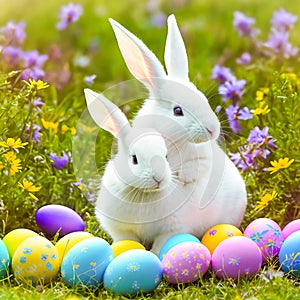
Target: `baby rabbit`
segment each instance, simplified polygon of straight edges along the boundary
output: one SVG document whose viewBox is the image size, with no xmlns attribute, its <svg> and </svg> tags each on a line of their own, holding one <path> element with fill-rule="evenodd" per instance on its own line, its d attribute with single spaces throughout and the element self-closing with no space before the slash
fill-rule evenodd
<svg viewBox="0 0 300 300">
<path fill-rule="evenodd" d="M 168 160 L 176 181 L 176 196 L 172 191 L 167 197 L 173 197 L 172 208 L 165 206 L 164 219 L 165 225 L 160 228 L 166 233 L 156 238 L 153 245 L 155 252 L 171 234 L 182 233 L 191 233 L 199 237 L 214 224 L 227 223 L 239 226 L 243 218 L 247 202 L 245 184 L 236 167 L 220 147 L 217 141 L 220 133 L 220 123 L 203 93 L 189 80 L 188 71 L 188 61 L 185 46 L 175 19 L 174 14 L 168 17 L 168 31 L 165 49 L 165 62 L 167 74 L 159 61 L 143 42 L 117 22 L 110 19 L 120 49 L 126 64 L 132 75 L 147 87 L 149 96 L 133 121 L 133 125 L 143 119 L 142 126 L 154 128 L 161 133 L 166 142 L 168 150 Z M 168 199 L 165 203 L 172 203 Z"/>
</svg>

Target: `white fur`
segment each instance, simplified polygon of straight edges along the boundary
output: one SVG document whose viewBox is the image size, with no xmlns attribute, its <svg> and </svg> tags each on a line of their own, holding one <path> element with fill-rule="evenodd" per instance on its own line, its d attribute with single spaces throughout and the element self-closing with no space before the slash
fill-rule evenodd
<svg viewBox="0 0 300 300">
<path fill-rule="evenodd" d="M 173 235 L 179 233 L 191 233 L 200 238 L 211 226 L 222 223 L 227 223 L 239 226 L 243 218 L 247 202 L 247 196 L 244 182 L 237 169 L 217 143 L 220 132 L 220 124 L 203 93 L 196 88 L 188 79 L 188 65 L 186 51 L 174 15 L 168 17 L 168 33 L 165 52 L 165 61 L 168 73 L 165 73 L 162 66 L 154 54 L 147 48 L 143 42 L 114 20 L 110 20 L 114 30 L 123 57 L 131 73 L 149 89 L 149 95 L 133 123 L 137 128 L 152 127 L 162 134 L 165 139 L 168 150 L 168 159 L 173 175 L 173 181 L 168 187 L 157 193 L 144 195 L 141 203 L 129 206 L 127 201 L 111 203 L 108 194 L 112 191 L 117 198 L 126 197 L 127 189 L 126 184 L 117 183 L 113 180 L 114 176 L 110 162 L 106 170 L 108 175 L 103 177 L 103 183 L 109 191 L 100 191 L 96 209 L 101 224 L 112 236 L 114 240 L 131 239 L 139 241 L 152 248 L 153 252 L 158 253 L 164 242 Z M 173 111 L 174 106 L 180 106 L 184 111 L 184 116 L 174 116 Z M 110 211 L 106 216 L 102 211 Z"/>
</svg>

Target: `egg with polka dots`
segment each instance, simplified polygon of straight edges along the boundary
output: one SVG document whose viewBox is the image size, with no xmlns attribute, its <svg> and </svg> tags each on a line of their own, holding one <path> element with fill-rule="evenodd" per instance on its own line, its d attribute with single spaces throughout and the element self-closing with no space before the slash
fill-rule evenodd
<svg viewBox="0 0 300 300">
<path fill-rule="evenodd" d="M 184 283 L 188 283 L 193 282 L 197 280 L 206 273 L 210 265 L 211 260 L 211 256 L 209 251 L 206 246 L 197 242 L 184 242 L 179 244 L 178 244 L 169 250 L 162 260 L 163 272 L 164 278 L 169 282 L 173 284 Z"/>
<path fill-rule="evenodd" d="M 59 255 L 57 250 L 53 244 L 48 240 L 41 236 L 33 236 L 24 240 L 18 247 L 14 253 L 12 260 L 12 270 L 14 275 L 16 279 L 26 283 L 31 282 L 34 284 L 44 284 L 49 282 L 55 280 L 58 274 L 59 270 Z"/>
<path fill-rule="evenodd" d="M 90 237 L 75 244 L 64 257 L 61 266 L 61 273 L 63 281 L 69 286 L 79 288 L 87 287 L 90 288 L 97 288 L 102 282 L 104 272 L 108 265 L 113 259 L 114 255 L 111 247 L 108 242 L 101 238 L 97 237 Z"/>
</svg>

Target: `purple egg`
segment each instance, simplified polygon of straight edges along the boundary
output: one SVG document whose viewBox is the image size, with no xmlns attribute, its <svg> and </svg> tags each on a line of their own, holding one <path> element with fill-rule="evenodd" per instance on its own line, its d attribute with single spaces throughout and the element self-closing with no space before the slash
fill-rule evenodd
<svg viewBox="0 0 300 300">
<path fill-rule="evenodd" d="M 229 239 L 223 240 L 215 249 L 212 255 L 212 267 L 213 271 L 218 278 L 228 279 L 229 278 L 237 278 L 245 276 L 250 276 L 256 273 L 260 270 L 262 262 L 262 255 L 257 244 L 250 239 L 246 237 L 242 236 L 234 236 Z"/>
<path fill-rule="evenodd" d="M 297 220 L 292 221 L 285 226 L 282 230 L 282 235 L 284 240 L 293 233 L 297 231 L 300 231 L 300 219 L 295 219 Z"/>
<path fill-rule="evenodd" d="M 174 284 L 183 283 L 187 283 L 195 281 L 205 274 L 208 269 L 210 265 L 211 257 L 209 250 L 204 245 L 197 242 L 191 241 L 179 243 L 169 250 L 162 260 L 163 272 L 164 278 L 169 282 Z"/>
<path fill-rule="evenodd" d="M 249 238 L 257 244 L 262 253 L 263 258 L 263 262 L 265 262 L 271 258 L 275 257 L 279 253 L 281 246 L 283 242 L 283 238 L 281 230 L 278 224 L 274 221 L 270 219 L 266 218 L 260 218 L 251 222 L 246 228 L 244 232 L 244 235 Z"/>
<path fill-rule="evenodd" d="M 48 236 L 52 236 L 59 232 L 59 236 L 63 236 L 69 233 L 77 231 L 82 231 L 86 228 L 84 222 L 80 216 L 73 210 L 68 207 L 61 205 L 51 204 L 42 207 L 38 209 L 35 216 L 37 224 L 42 231 Z"/>
</svg>

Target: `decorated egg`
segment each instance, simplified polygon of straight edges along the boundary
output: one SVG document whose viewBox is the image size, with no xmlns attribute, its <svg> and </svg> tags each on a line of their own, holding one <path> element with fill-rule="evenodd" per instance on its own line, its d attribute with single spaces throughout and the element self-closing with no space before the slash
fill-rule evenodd
<svg viewBox="0 0 300 300">
<path fill-rule="evenodd" d="M 162 260 L 163 274 L 165 279 L 169 282 L 174 284 L 183 283 L 187 283 L 195 281 L 205 274 L 208 269 L 210 265 L 211 260 L 211 256 L 209 250 L 203 244 L 196 242 L 190 241 L 192 242 L 185 242 L 178 244 L 169 250 Z"/>
<path fill-rule="evenodd" d="M 64 257 L 73 246 L 79 242 L 85 239 L 93 237 L 95 237 L 90 233 L 82 231 L 77 231 L 79 232 L 73 232 L 66 235 L 60 239 L 58 241 L 55 245 L 58 251 L 60 259 L 60 261 L 62 261 Z"/>
<path fill-rule="evenodd" d="M 203 236 L 201 240 L 201 241 L 209 250 L 211 254 L 212 254 L 214 250 L 217 246 L 219 243 L 228 238 L 235 236 L 242 236 L 243 234 L 238 228 L 233 225 L 229 224 L 219 224 L 210 228 Z"/>
<path fill-rule="evenodd" d="M 282 270 L 286 273 L 290 273 L 296 276 L 300 276 L 300 231 L 297 231 L 289 235 L 283 243 L 279 253 L 279 259 L 281 266 Z"/>
<path fill-rule="evenodd" d="M 9 272 L 9 266 L 10 262 L 9 253 L 7 248 L 5 244 L 1 239 L 0 241 L 0 279 L 5 278 L 3 277 L 8 276 Z"/>
<path fill-rule="evenodd" d="M 35 216 L 37 224 L 42 231 L 48 236 L 54 236 L 59 231 L 59 236 L 63 236 L 69 233 L 77 231 L 82 231 L 86 228 L 84 222 L 82 219 L 75 211 L 68 207 L 61 205 L 51 204 L 42 207 L 38 209 Z"/>
<path fill-rule="evenodd" d="M 246 237 L 242 236 L 235 236 L 231 238 L 223 240 L 215 249 L 212 255 L 212 269 L 215 274 L 218 278 L 237 278 L 245 276 L 249 276 L 256 273 L 260 270 L 262 262 L 262 255 L 260 250 L 256 243 L 250 239 Z"/>
<path fill-rule="evenodd" d="M 5 244 L 8 250 L 10 259 L 12 259 L 13 255 L 20 244 L 25 240 L 30 237 L 35 236 L 39 236 L 38 233 L 35 232 L 31 230 L 22 228 L 20 228 L 11 231 L 4 236 L 3 241 Z"/>
<path fill-rule="evenodd" d="M 281 230 L 278 224 L 274 221 L 270 219 L 266 218 L 260 218 L 251 222 L 246 228 L 244 232 L 244 236 L 248 237 L 258 245 L 262 253 L 263 258 L 263 262 L 265 262 L 269 259 L 274 257 L 278 254 L 282 244 L 283 238 Z"/>
<path fill-rule="evenodd" d="M 147 293 L 153 291 L 161 281 L 162 277 L 162 267 L 159 258 L 154 254 L 152 252 L 140 249 L 133 249 L 122 253 L 115 258 L 108 266 L 104 274 L 104 278 L 103 280 L 105 288 L 117 294 L 133 296 L 140 292 Z"/>
<path fill-rule="evenodd" d="M 198 238 L 191 234 L 181 233 L 183 234 L 177 234 L 168 239 L 164 244 L 161 249 L 159 253 L 159 257 L 161 261 L 162 260 L 169 250 L 175 246 L 180 243 L 185 242 L 191 241 L 200 243 L 200 241 Z"/>
<path fill-rule="evenodd" d="M 300 219 L 295 219 L 297 220 L 294 220 L 287 224 L 282 230 L 282 235 L 284 240 L 290 235 L 295 232 L 300 230 Z"/>
<path fill-rule="evenodd" d="M 131 240 L 122 240 L 112 244 L 111 247 L 114 253 L 114 257 L 116 257 L 122 253 L 129 250 L 136 249 L 140 249 L 145 250 L 145 247 L 141 244 L 138 242 Z"/>
<path fill-rule="evenodd" d="M 108 242 L 101 238 L 97 237 L 93 237 L 82 240 L 73 246 L 64 257 L 61 267 L 62 280 L 69 286 L 81 288 L 85 286 L 91 288 L 95 288 L 99 286 L 103 279 L 103 275 L 106 268 L 113 258 L 113 252 Z"/>
<path fill-rule="evenodd" d="M 50 241 L 45 238 L 41 236 L 32 236 L 23 241 L 16 250 L 13 256 L 12 263 L 12 270 L 15 277 L 18 280 L 25 282 L 31 281 L 33 283 L 44 284 L 49 282 L 53 280 L 57 277 L 59 270 L 59 261 L 58 252 L 54 245 Z"/>
</svg>

